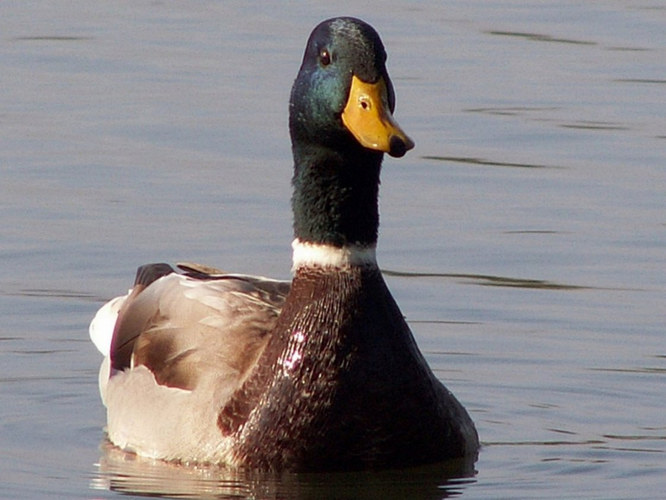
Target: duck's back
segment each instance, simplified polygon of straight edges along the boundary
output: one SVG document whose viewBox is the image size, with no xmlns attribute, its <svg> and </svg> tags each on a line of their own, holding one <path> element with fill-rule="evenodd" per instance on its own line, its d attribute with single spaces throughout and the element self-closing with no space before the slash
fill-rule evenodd
<svg viewBox="0 0 666 500">
<path fill-rule="evenodd" d="M 111 441 L 124 448 L 136 451 L 143 455 L 169 459 L 197 461 L 223 461 L 228 444 L 216 426 L 217 412 L 243 383 L 265 347 L 289 288 L 289 283 L 242 275 L 204 276 L 195 277 L 171 273 L 144 284 L 138 278 L 134 288 L 140 292 L 129 294 L 119 312 L 108 357 L 100 373 L 101 394 L 107 408 L 108 432 Z M 139 271 L 138 277 L 145 273 L 146 266 Z"/>
</svg>

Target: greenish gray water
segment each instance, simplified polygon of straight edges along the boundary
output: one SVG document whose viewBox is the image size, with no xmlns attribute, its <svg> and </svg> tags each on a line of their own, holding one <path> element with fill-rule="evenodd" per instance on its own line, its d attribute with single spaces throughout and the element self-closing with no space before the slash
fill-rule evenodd
<svg viewBox="0 0 666 500">
<path fill-rule="evenodd" d="M 277 7 L 244 2 L 5 2 L 0 5 L 0 207 L 3 223 L 0 229 L 0 498 L 113 498 L 120 494 L 234 498 L 437 498 L 460 494 L 467 498 L 657 498 L 664 492 L 666 472 L 666 422 L 663 415 L 666 367 L 666 6 L 651 0 L 583 2 L 396 2 L 391 6 L 290 2 Z M 403 160 L 386 159 L 382 181 L 379 259 L 391 288 L 432 367 L 471 412 L 484 445 L 472 477 L 451 478 L 440 467 L 380 473 L 266 476 L 203 468 L 189 468 L 136 459 L 108 446 L 103 441 L 104 412 L 97 391 L 98 353 L 87 337 L 87 323 L 103 301 L 128 289 L 136 266 L 145 262 L 191 259 L 234 271 L 289 277 L 291 229 L 289 206 L 291 166 L 286 118 L 289 91 L 310 29 L 323 18 L 353 14 L 371 22 L 384 37 L 398 100 L 396 117 L 418 144 Z"/>
</svg>

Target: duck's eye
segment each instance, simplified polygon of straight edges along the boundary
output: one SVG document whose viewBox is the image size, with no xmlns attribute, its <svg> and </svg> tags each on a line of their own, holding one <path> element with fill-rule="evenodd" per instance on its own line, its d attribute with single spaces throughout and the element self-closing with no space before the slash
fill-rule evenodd
<svg viewBox="0 0 666 500">
<path fill-rule="evenodd" d="M 319 56 L 320 62 L 323 66 L 328 66 L 331 62 L 331 57 L 329 51 L 326 49 L 322 49 Z"/>
</svg>

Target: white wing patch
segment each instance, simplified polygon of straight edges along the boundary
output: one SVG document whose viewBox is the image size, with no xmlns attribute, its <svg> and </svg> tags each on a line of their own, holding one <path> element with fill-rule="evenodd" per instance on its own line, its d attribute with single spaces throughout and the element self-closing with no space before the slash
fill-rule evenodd
<svg viewBox="0 0 666 500">
<path fill-rule="evenodd" d="M 104 304 L 98 311 L 91 322 L 89 328 L 89 334 L 92 341 L 101 354 L 105 357 L 109 356 L 112 338 L 119 311 L 127 298 L 130 292 L 123 296 L 117 297 Z"/>
</svg>

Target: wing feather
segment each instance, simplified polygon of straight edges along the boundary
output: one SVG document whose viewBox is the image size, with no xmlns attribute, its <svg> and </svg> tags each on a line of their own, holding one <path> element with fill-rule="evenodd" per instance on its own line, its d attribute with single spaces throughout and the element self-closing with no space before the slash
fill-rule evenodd
<svg viewBox="0 0 666 500">
<path fill-rule="evenodd" d="M 223 381 L 227 384 L 240 384 L 248 375 L 266 344 L 289 289 L 289 282 L 242 275 L 217 275 L 203 279 L 200 273 L 196 277 L 173 273 L 157 279 L 136 293 L 130 293 L 121 310 L 115 327 L 111 356 L 114 369 L 124 369 L 144 365 L 151 371 L 159 384 L 190 390 L 205 382 Z"/>
</svg>

